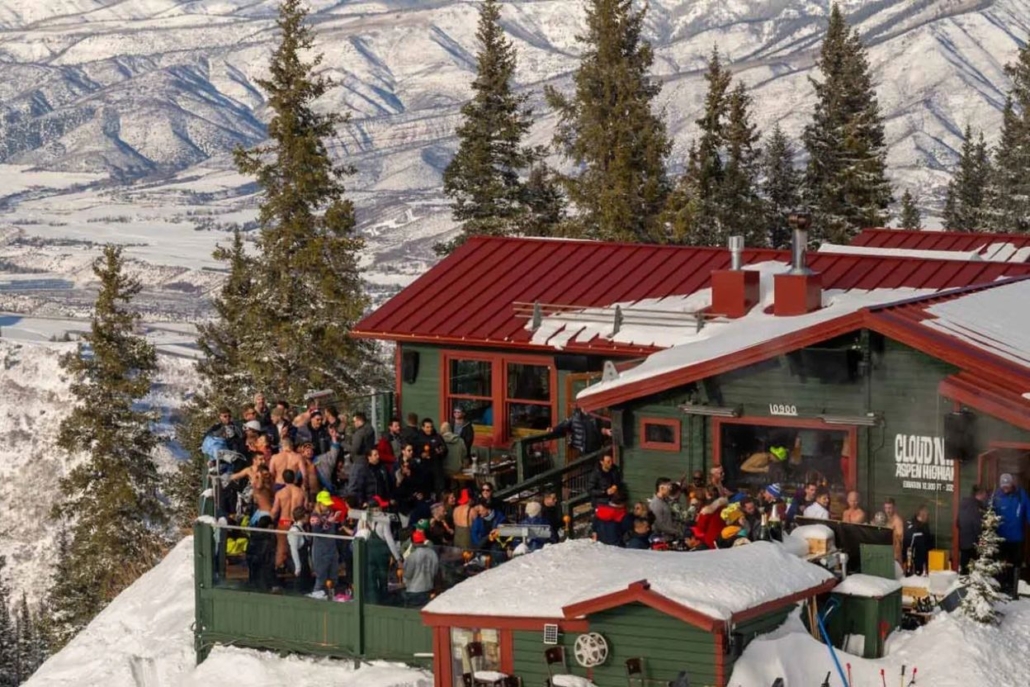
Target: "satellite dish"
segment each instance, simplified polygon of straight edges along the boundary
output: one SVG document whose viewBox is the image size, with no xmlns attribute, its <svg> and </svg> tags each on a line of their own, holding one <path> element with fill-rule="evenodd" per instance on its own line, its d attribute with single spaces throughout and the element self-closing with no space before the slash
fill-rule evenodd
<svg viewBox="0 0 1030 687">
<path fill-rule="evenodd" d="M 579 665 L 586 668 L 591 668 L 604 664 L 608 657 L 609 649 L 606 639 L 600 633 L 586 633 L 578 636 L 574 645 L 574 656 Z"/>
</svg>

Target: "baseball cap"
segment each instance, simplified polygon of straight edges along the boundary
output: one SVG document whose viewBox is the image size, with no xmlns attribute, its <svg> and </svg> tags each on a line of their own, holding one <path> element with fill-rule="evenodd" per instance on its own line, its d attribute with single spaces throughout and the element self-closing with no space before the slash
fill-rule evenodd
<svg viewBox="0 0 1030 687">
<path fill-rule="evenodd" d="M 322 490 L 317 494 L 316 501 L 320 504 L 324 506 L 332 506 L 333 504 L 332 498 L 330 493 L 326 490 Z"/>
<path fill-rule="evenodd" d="M 255 420 L 250 420 L 244 424 L 244 429 L 251 430 L 260 432 L 262 428 L 261 423 Z"/>
<path fill-rule="evenodd" d="M 426 535 L 424 531 L 417 529 L 412 533 L 412 542 L 415 544 L 424 544 L 426 541 Z"/>
<path fill-rule="evenodd" d="M 1012 475 L 1008 473 L 1005 473 L 1000 476 L 999 481 L 999 486 L 1003 487 L 1012 486 L 1014 485 L 1014 479 Z"/>
</svg>

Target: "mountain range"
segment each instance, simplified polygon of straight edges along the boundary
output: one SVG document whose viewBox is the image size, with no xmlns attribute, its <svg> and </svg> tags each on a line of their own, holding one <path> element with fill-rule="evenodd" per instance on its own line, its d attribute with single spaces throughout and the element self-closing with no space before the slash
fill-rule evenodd
<svg viewBox="0 0 1030 687">
<path fill-rule="evenodd" d="M 268 55 L 275 42 L 275 0 L 3 0 L 0 11 L 0 163 L 102 177 L 100 189 L 198 176 L 230 169 L 229 150 L 261 142 L 269 110 L 257 81 L 266 73 Z M 456 146 L 453 131 L 475 70 L 476 0 L 308 0 L 319 51 L 325 53 L 324 70 L 337 84 L 318 106 L 351 113 L 351 122 L 340 131 L 333 151 L 355 163 L 359 174 L 349 182 L 357 193 L 360 220 L 375 253 L 403 250 L 404 244 L 444 233 L 451 228 L 440 190 L 442 172 Z M 1003 70 L 1030 32 L 1030 0 L 842 0 L 841 5 L 866 42 L 886 127 L 891 175 L 898 187 L 911 189 L 924 210 L 937 210 L 967 122 L 995 139 L 1009 82 Z M 752 87 L 758 125 L 768 131 L 776 122 L 796 137 L 810 114 L 814 95 L 809 81 L 830 8 L 825 0 L 649 0 L 646 35 L 657 51 L 654 72 L 665 84 L 659 101 L 675 140 L 671 166 L 681 167 L 704 96 L 703 67 L 714 45 L 729 58 L 734 75 Z M 514 0 L 503 3 L 503 24 L 519 51 L 518 87 L 528 91 L 539 114 L 533 140 L 547 143 L 555 120 L 539 96 L 545 83 L 568 89 L 581 47 L 575 39 L 584 26 L 581 0 Z M 241 178 L 225 194 L 243 199 L 255 190 Z M 18 199 L 0 207 L 18 217 Z"/>
</svg>

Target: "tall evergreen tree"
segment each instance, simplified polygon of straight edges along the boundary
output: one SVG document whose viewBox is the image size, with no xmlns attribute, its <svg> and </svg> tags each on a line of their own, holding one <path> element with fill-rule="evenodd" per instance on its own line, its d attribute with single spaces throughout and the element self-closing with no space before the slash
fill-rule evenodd
<svg viewBox="0 0 1030 687">
<path fill-rule="evenodd" d="M 761 137 L 756 125 L 752 123 L 752 100 L 743 83 L 738 82 L 728 99 L 728 115 L 725 133 L 726 159 L 725 172 L 719 195 L 719 208 L 723 233 L 720 244 L 725 246 L 725 240 L 732 235 L 742 235 L 749 246 L 766 247 L 770 241 L 764 202 L 759 193 L 761 150 L 758 144 Z"/>
<path fill-rule="evenodd" d="M 325 144 L 348 117 L 337 113 L 317 113 L 312 105 L 333 85 L 329 78 L 315 73 L 323 57 L 303 58 L 312 48 L 315 36 L 305 22 L 308 13 L 299 0 L 283 0 L 278 9 L 279 44 L 271 55 L 269 78 L 257 81 L 267 95 L 272 117 L 268 129 L 270 144 L 248 151 L 236 149 L 235 160 L 240 173 L 255 176 L 262 193 L 260 212 L 259 260 L 255 273 L 253 307 L 246 326 L 256 334 L 241 351 L 249 380 L 271 397 L 298 399 L 309 390 L 333 387 L 341 394 L 351 393 L 362 387 L 362 380 L 376 356 L 373 346 L 350 338 L 349 331 L 367 306 L 358 264 L 363 241 L 355 232 L 354 206 L 346 197 L 342 178 L 352 170 L 348 166 L 333 164 Z"/>
<path fill-rule="evenodd" d="M 516 50 L 500 25 L 500 1 L 486 0 L 479 5 L 477 75 L 472 84 L 473 98 L 461 108 L 463 120 L 456 131 L 459 142 L 457 153 L 444 172 L 444 191 L 451 198 L 453 218 L 461 224 L 461 232 L 454 240 L 434 247 L 437 253 L 446 255 L 472 235 L 509 235 L 517 232 L 525 208 L 522 174 L 539 154 L 522 143 L 532 124 L 532 110 L 526 106 L 527 95 L 513 93 L 512 84 L 516 69 Z"/>
<path fill-rule="evenodd" d="M 565 200 L 556 174 L 542 160 L 533 165 L 523 188 L 524 212 L 520 219 L 519 232 L 526 236 L 550 236 L 555 234 L 566 219 Z"/>
<path fill-rule="evenodd" d="M 787 248 L 791 245 L 792 229 L 789 223 L 790 214 L 797 212 L 800 202 L 800 178 L 794 163 L 794 151 L 790 141 L 778 125 L 773 130 L 766 145 L 762 164 L 764 180 L 762 187 L 767 207 L 767 220 L 769 227 L 769 242 L 771 247 L 782 249 Z"/>
<path fill-rule="evenodd" d="M 42 663 L 46 655 L 42 640 L 38 628 L 38 614 L 31 611 L 25 594 L 23 593 L 14 614 L 16 625 L 17 642 L 16 679 L 19 683 L 25 682 L 38 668 Z"/>
<path fill-rule="evenodd" d="M 916 205 L 915 200 L 910 191 L 906 189 L 903 194 L 900 201 L 899 228 L 905 229 L 918 230 L 922 228 L 922 220 L 920 211 Z"/>
<path fill-rule="evenodd" d="M 1001 518 L 990 505 L 983 515 L 981 534 L 976 544 L 977 556 L 971 564 L 968 575 L 963 579 L 967 592 L 961 603 L 960 610 L 962 614 L 977 622 L 988 624 L 997 623 L 999 616 L 996 606 L 1003 598 L 997 578 L 1006 569 L 1006 564 L 999 560 L 999 550 L 1002 539 L 997 531 Z"/>
<path fill-rule="evenodd" d="M 5 556 L 0 556 L 0 687 L 15 687 L 19 684 L 17 666 L 17 634 L 15 624 L 10 613 L 10 589 L 6 580 L 5 568 L 7 563 Z"/>
<path fill-rule="evenodd" d="M 719 197 L 724 175 L 722 152 L 726 120 L 729 108 L 729 90 L 732 78 L 728 70 L 724 67 L 717 46 L 709 58 L 705 75 L 707 86 L 704 111 L 695 123 L 700 129 L 699 141 L 691 144 L 686 167 L 667 203 L 664 218 L 669 227 L 670 238 L 673 242 L 694 245 L 718 245 L 723 243 L 722 214 L 719 210 Z"/>
<path fill-rule="evenodd" d="M 87 453 L 86 460 L 72 469 L 60 482 L 61 498 L 52 511 L 61 527 L 69 526 L 72 534 L 67 553 L 75 562 L 53 603 L 63 622 L 63 639 L 81 628 L 121 591 L 160 559 L 165 541 L 161 533 L 166 518 L 158 494 L 158 473 L 151 454 L 157 442 L 150 426 L 152 414 L 138 410 L 135 404 L 149 392 L 157 366 L 155 348 L 135 331 L 141 317 L 130 309 L 131 300 L 142 288 L 138 280 L 125 274 L 122 250 L 108 245 L 92 267 L 101 284 L 90 326 L 76 350 L 62 357 L 61 366 L 70 376 L 75 405 L 61 426 L 57 443 L 68 453 Z"/>
<path fill-rule="evenodd" d="M 1005 232 L 1030 233 L 1030 42 L 1020 49 L 1016 61 L 1006 66 L 1006 71 L 1012 80 L 1012 87 L 1005 105 L 1001 137 L 996 150 L 989 190 L 989 201 L 986 205 L 986 226 L 990 231 Z"/>
<path fill-rule="evenodd" d="M 586 16 L 587 32 L 578 39 L 584 44 L 584 53 L 574 76 L 575 93 L 570 97 L 548 87 L 547 98 L 560 117 L 553 142 L 577 170 L 564 180 L 568 198 L 577 211 L 568 223 L 582 236 L 615 240 L 659 242 L 666 238 L 660 218 L 670 188 L 664 165 L 671 146 L 662 117 L 652 110 L 661 85 L 648 74 L 653 62 L 653 48 L 642 38 L 644 11 L 634 10 L 632 0 L 587 0 Z"/>
<path fill-rule="evenodd" d="M 949 230 L 970 232 L 984 230 L 984 205 L 987 188 L 991 175 L 991 163 L 983 132 L 979 133 L 978 139 L 974 141 L 971 127 L 967 125 L 957 172 L 948 184 L 943 217 L 945 228 Z"/>
<path fill-rule="evenodd" d="M 837 3 L 832 6 L 827 32 L 817 63 L 823 77 L 821 81 L 812 80 L 817 100 L 812 120 L 805 128 L 803 138 L 809 157 L 805 178 L 805 199 L 813 214 L 811 239 L 846 243 L 863 228 L 884 225 L 887 218 L 887 209 L 892 201 L 890 185 L 886 177 L 886 149 L 883 124 L 864 48 L 857 31 L 850 30 Z"/>
</svg>

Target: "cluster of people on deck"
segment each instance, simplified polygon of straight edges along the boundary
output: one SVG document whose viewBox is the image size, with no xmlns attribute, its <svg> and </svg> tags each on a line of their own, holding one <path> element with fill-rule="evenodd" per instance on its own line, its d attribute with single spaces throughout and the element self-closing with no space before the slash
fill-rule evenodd
<svg viewBox="0 0 1030 687">
<path fill-rule="evenodd" d="M 212 458 L 213 472 L 222 474 L 216 494 L 218 515 L 228 524 L 270 531 L 227 530 L 226 554 L 245 556 L 251 584 L 260 589 L 279 592 L 287 581 L 317 597 L 345 600 L 352 577 L 352 536 L 367 539 L 372 599 L 384 601 L 390 592 L 390 572 L 400 571 L 403 601 L 420 606 L 441 583 L 441 558 L 465 558 L 463 552 L 474 551 L 476 561 L 500 561 L 556 540 L 563 518 L 555 492 L 507 509 L 522 514 L 517 524 L 547 526 L 550 536 L 530 538 L 501 537 L 497 528 L 506 522 L 506 505 L 495 496 L 493 484 L 485 482 L 472 489 L 451 490 L 448 475 L 467 463 L 471 455 L 475 430 L 460 407 L 454 410 L 454 424 L 443 423 L 438 433 L 432 419 L 408 415 L 406 424 L 392 417 L 386 434 L 379 438 L 363 412 L 351 414 L 349 426 L 334 406 L 320 408 L 314 403 L 296 414 L 285 401 L 270 407 L 261 393 L 242 409 L 242 420 L 236 420 L 228 407 L 219 410 L 219 421 L 208 430 L 203 449 Z"/>
</svg>

